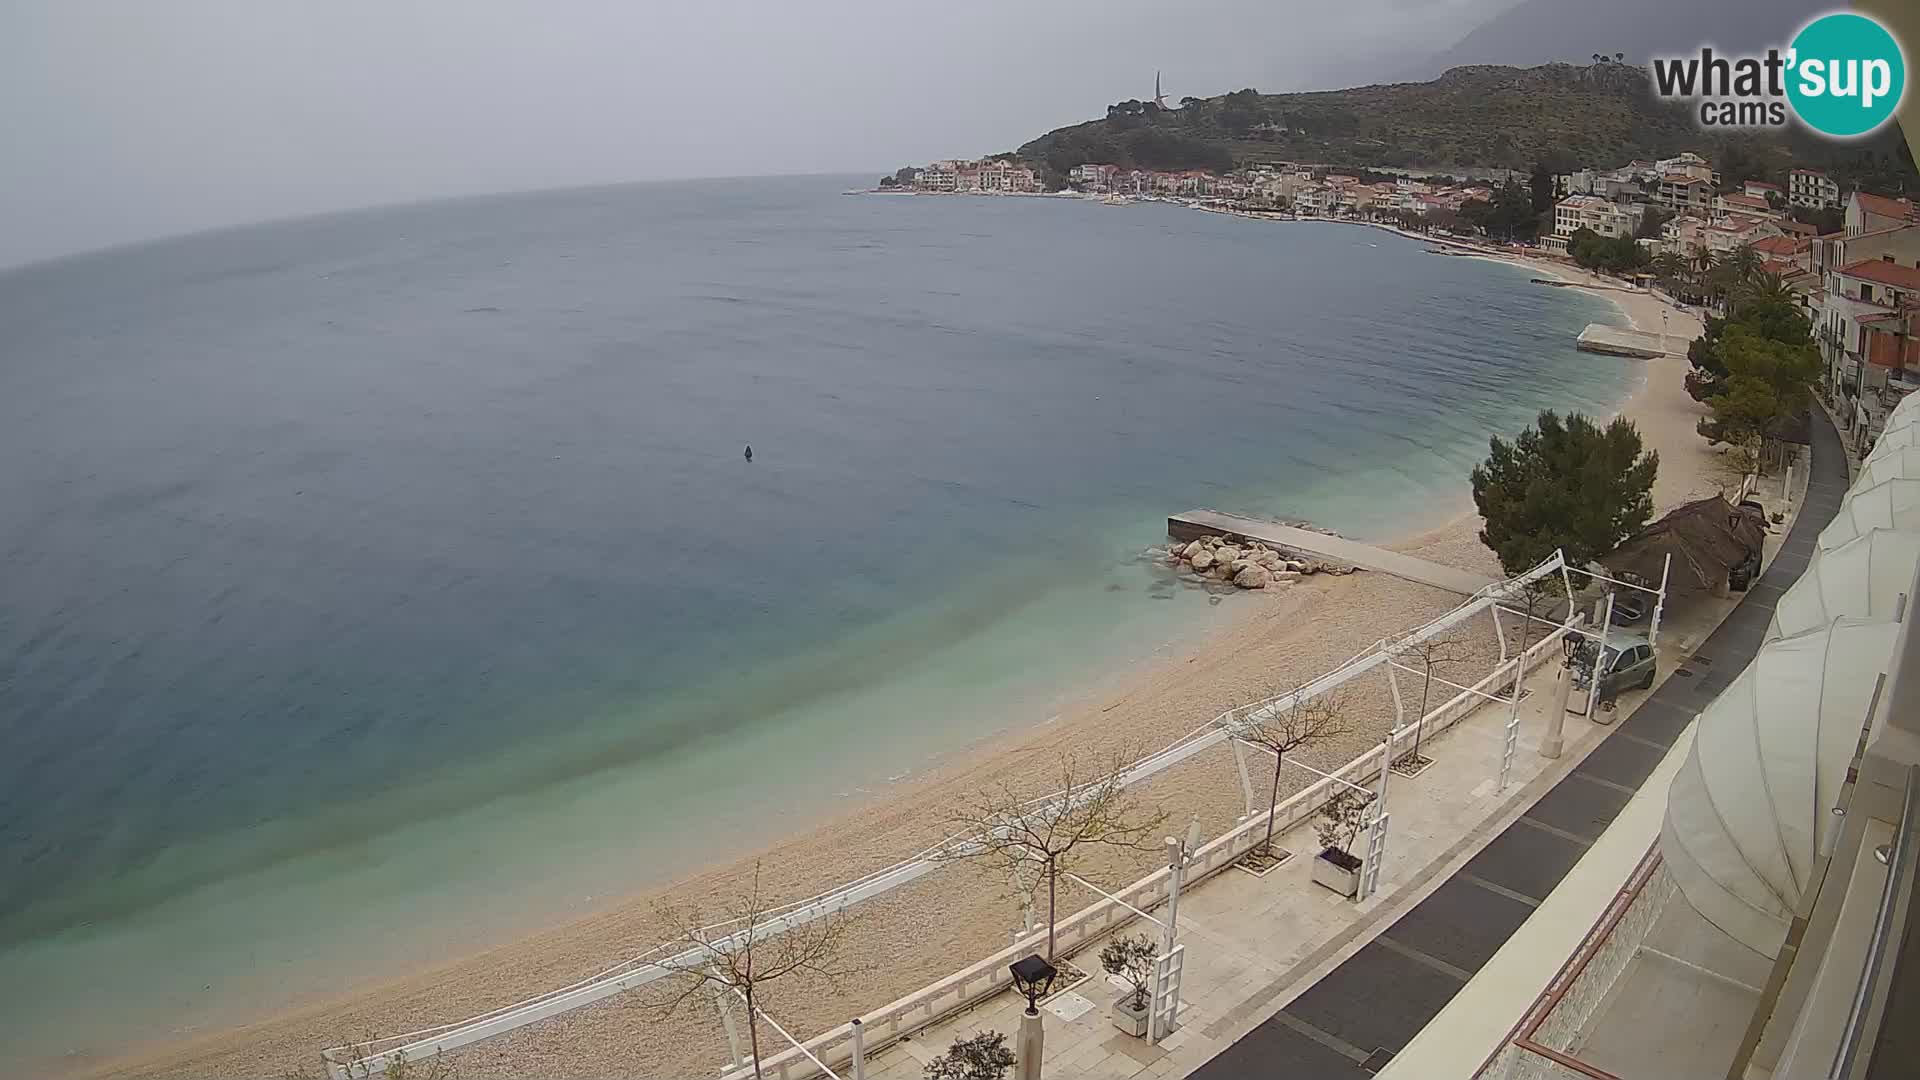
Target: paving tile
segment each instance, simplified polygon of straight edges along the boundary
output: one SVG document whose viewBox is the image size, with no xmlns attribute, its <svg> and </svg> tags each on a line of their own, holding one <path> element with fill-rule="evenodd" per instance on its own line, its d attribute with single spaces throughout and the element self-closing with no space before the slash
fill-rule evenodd
<svg viewBox="0 0 1920 1080">
<path fill-rule="evenodd" d="M 1525 816 L 1534 820 L 1574 834 L 1590 841 L 1598 839 L 1631 797 L 1626 793 L 1574 776 L 1565 778 L 1528 810 Z"/>
<path fill-rule="evenodd" d="M 1495 884 L 1538 900 L 1544 900 L 1588 848 L 1582 845 L 1522 824 L 1516 824 L 1497 837 L 1465 866 L 1467 871 Z"/>
<path fill-rule="evenodd" d="M 1601 742 L 1576 769 L 1618 784 L 1637 789 L 1664 757 L 1664 752 L 1636 739 L 1609 737 Z"/>
<path fill-rule="evenodd" d="M 1386 933 L 1394 941 L 1467 971 L 1477 971 L 1534 912 L 1532 906 L 1458 879 L 1451 879 L 1402 917 Z"/>
<path fill-rule="evenodd" d="M 1463 987 L 1461 981 L 1372 941 L 1287 1006 L 1284 1011 L 1366 1053 L 1381 1046 L 1398 1052 Z"/>
<path fill-rule="evenodd" d="M 1697 706 L 1679 700 L 1680 695 L 1662 692 L 1667 688 L 1663 685 L 1652 698 L 1645 702 L 1630 716 L 1618 723 L 1618 730 L 1670 747 L 1692 721 L 1699 711 Z"/>
<path fill-rule="evenodd" d="M 1319 1080 L 1365 1080 L 1370 1076 L 1349 1058 L 1282 1023 L 1271 1019 L 1189 1075 L 1202 1080 L 1270 1080 L 1275 1077 L 1313 1078 Z"/>
</svg>

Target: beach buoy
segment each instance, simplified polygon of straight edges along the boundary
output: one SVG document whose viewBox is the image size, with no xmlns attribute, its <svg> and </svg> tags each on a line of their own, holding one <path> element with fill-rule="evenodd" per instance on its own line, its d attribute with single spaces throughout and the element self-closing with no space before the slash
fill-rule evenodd
<svg viewBox="0 0 1920 1080">
<path fill-rule="evenodd" d="M 745 447 L 744 457 L 746 461 L 750 463 L 753 459 L 753 452 L 750 444 Z"/>
</svg>

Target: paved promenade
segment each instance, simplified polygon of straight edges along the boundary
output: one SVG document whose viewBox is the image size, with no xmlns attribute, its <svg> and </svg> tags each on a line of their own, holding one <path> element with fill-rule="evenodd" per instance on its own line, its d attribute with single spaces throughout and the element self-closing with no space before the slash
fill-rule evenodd
<svg viewBox="0 0 1920 1080">
<path fill-rule="evenodd" d="M 1308 881 L 1310 854 L 1318 848 L 1308 828 L 1286 834 L 1282 844 L 1300 855 L 1264 879 L 1234 869 L 1203 882 L 1181 900 L 1180 932 L 1189 954 L 1180 1029 L 1156 1046 L 1113 1029 L 1107 1011 L 1116 989 L 1097 977 L 1047 1002 L 1045 1075 L 1050 1080 L 1195 1077 L 1220 1080 L 1282 1076 L 1361 1080 L 1379 1071 L 1445 1006 L 1545 900 L 1658 766 L 1698 712 L 1736 676 L 1759 647 L 1778 595 L 1806 569 L 1815 537 L 1836 512 L 1848 481 L 1842 449 L 1830 423 L 1816 410 L 1811 477 L 1798 515 L 1760 581 L 1710 630 L 1712 611 L 1697 628 L 1677 619 L 1662 637 L 1663 678 L 1652 692 L 1624 694 L 1611 727 L 1567 716 L 1565 755 L 1551 762 L 1537 753 L 1550 702 L 1551 665 L 1528 678 L 1513 776 L 1505 790 L 1496 786 L 1506 706 L 1486 705 L 1427 744 L 1435 765 L 1392 785 L 1393 834 L 1376 896 L 1356 905 Z M 915 1080 L 953 1038 L 989 1028 L 1013 1035 L 1023 1003 L 1004 993 L 873 1056 L 866 1074 L 878 1080 Z M 1338 539 L 1294 529 L 1319 543 Z M 1158 930 L 1138 921 L 1129 933 Z"/>
<path fill-rule="evenodd" d="M 1812 471 L 1804 500 L 1792 529 L 1763 576 L 1704 642 L 1587 756 L 1449 880 L 1374 940 L 1193 1076 L 1214 1080 L 1293 1075 L 1340 1080 L 1363 1080 L 1379 1070 L 1427 1024 L 1533 912 L 1613 820 L 1701 709 L 1739 674 L 1759 649 L 1778 597 L 1807 568 L 1817 535 L 1836 514 L 1847 485 L 1846 464 L 1837 435 L 1823 413 L 1814 409 Z"/>
</svg>

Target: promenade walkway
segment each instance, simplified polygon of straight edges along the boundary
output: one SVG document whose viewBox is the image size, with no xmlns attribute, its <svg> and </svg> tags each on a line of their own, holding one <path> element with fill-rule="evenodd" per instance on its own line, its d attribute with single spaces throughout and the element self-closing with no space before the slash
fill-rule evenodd
<svg viewBox="0 0 1920 1080">
<path fill-rule="evenodd" d="M 1612 727 L 1568 715 L 1564 756 L 1550 761 L 1537 753 L 1550 702 L 1551 665 L 1528 678 L 1511 784 L 1497 787 L 1506 706 L 1485 706 L 1427 744 L 1435 764 L 1413 778 L 1392 782 L 1393 835 L 1377 895 L 1357 905 L 1307 881 L 1314 840 L 1306 827 L 1285 835 L 1282 845 L 1301 854 L 1264 879 L 1233 871 L 1208 879 L 1181 900 L 1180 930 L 1189 961 L 1180 1028 L 1156 1046 L 1114 1030 L 1106 1015 L 1116 990 L 1099 977 L 1047 1002 L 1045 1073 L 1048 1080 L 1313 1077 L 1317 1080 L 1362 1080 L 1389 1066 L 1393 1075 L 1424 1076 L 1414 1060 L 1393 1064 L 1393 1056 L 1432 1020 L 1545 900 L 1654 771 L 1700 710 L 1732 680 L 1757 650 L 1779 594 L 1807 568 L 1815 537 L 1837 510 L 1846 486 L 1846 463 L 1833 427 L 1816 414 L 1811 475 L 1799 514 L 1759 581 L 1716 625 L 1710 610 L 1694 622 L 1677 617 L 1662 636 L 1662 681 L 1649 693 L 1624 694 Z M 1023 1002 L 1004 993 L 876 1054 L 867 1063 L 870 1080 L 919 1080 L 926 1064 L 956 1037 L 987 1029 L 1013 1034 Z M 1149 923 L 1122 931 L 1159 933 Z"/>
<path fill-rule="evenodd" d="M 1168 517 L 1168 535 L 1176 540 L 1189 541 L 1204 535 L 1226 535 L 1261 541 L 1280 551 L 1311 559 L 1361 567 L 1469 596 L 1495 582 L 1492 578 L 1344 538 L 1288 525 L 1209 510 L 1199 509 Z"/>
<path fill-rule="evenodd" d="M 1542 902 L 1617 815 L 1691 722 L 1745 667 L 1759 649 L 1779 596 L 1808 566 L 1818 533 L 1831 521 L 1847 488 L 1847 466 L 1837 434 L 1822 412 L 1814 410 L 1812 462 L 1808 488 L 1793 527 L 1761 578 L 1702 644 L 1584 759 L 1443 885 L 1367 945 L 1192 1075 L 1210 1080 L 1296 1075 L 1337 1080 L 1363 1080 L 1380 1070 L 1432 1019 Z"/>
</svg>

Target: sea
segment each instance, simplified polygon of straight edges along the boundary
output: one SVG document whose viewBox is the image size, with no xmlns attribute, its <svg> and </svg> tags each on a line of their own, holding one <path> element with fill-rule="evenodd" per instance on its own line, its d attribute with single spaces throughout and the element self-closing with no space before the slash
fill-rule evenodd
<svg viewBox="0 0 1920 1080">
<path fill-rule="evenodd" d="M 855 177 L 804 177 L 629 185 L 409 205 L 246 226 L 0 272 L 0 1074 L 194 1034 L 471 952 L 484 943 L 568 919 L 886 792 L 981 737 L 1044 722 L 1062 696 L 1224 619 L 1242 599 L 1178 583 L 1152 555 L 1169 513 L 1203 507 L 1313 522 L 1367 539 L 1407 535 L 1470 509 L 1465 476 L 1493 433 L 1514 433 L 1542 407 L 1611 413 L 1640 377 L 1633 363 L 1574 351 L 1582 325 L 1626 320 L 1603 299 L 1533 284 L 1522 267 L 1427 253 L 1427 244 L 1356 224 L 1255 221 L 1167 205 L 1114 206 L 1071 198 L 843 195 Z"/>
</svg>

